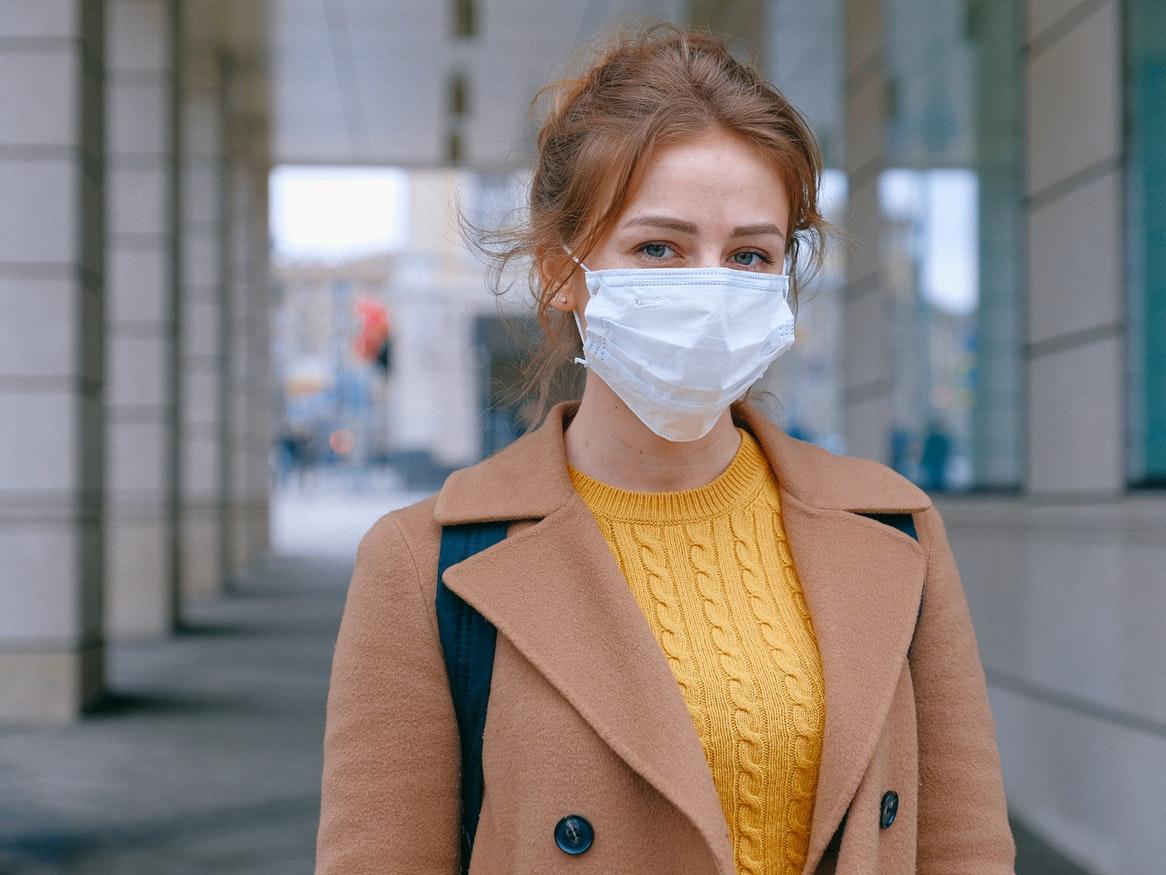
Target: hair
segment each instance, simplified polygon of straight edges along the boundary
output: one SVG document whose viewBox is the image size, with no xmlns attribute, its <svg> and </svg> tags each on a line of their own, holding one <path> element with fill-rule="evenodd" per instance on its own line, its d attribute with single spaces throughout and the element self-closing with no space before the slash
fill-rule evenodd
<svg viewBox="0 0 1166 875">
<path fill-rule="evenodd" d="M 583 261 L 611 229 L 631 197 L 654 148 L 705 133 L 731 133 L 743 138 L 774 159 L 790 196 L 789 230 L 784 255 L 790 280 L 789 301 L 796 314 L 798 287 L 821 268 L 829 225 L 818 211 L 818 193 L 822 168 L 820 149 L 804 117 L 755 66 L 736 60 L 721 39 L 710 33 L 663 23 L 634 32 L 616 32 L 587 71 L 543 86 L 531 101 L 532 110 L 547 96 L 551 102 L 537 134 L 537 160 L 521 222 L 486 232 L 459 215 L 463 237 L 489 261 L 491 287 L 499 296 L 511 287 L 503 278 L 508 268 L 529 258 L 527 282 L 544 339 L 525 365 L 513 397 L 525 399 L 532 388 L 537 390 L 533 420 L 540 420 L 556 395 L 576 396 L 581 381 L 575 368 L 564 379 L 563 366 L 580 353 L 580 341 L 572 316 L 552 308 L 551 300 L 578 268 L 564 247 Z"/>
</svg>

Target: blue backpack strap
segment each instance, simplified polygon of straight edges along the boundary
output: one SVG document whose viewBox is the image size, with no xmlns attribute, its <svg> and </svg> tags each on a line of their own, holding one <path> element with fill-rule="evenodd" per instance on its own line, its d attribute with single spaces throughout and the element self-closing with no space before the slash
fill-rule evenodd
<svg viewBox="0 0 1166 875">
<path fill-rule="evenodd" d="M 461 811 L 460 870 L 467 873 L 483 797 L 482 741 L 490 688 L 496 639 L 496 628 L 470 605 L 445 586 L 443 578 L 446 569 L 505 539 L 508 523 L 504 521 L 445 526 L 442 530 L 436 589 L 436 616 L 460 738 L 461 758 Z"/>
<path fill-rule="evenodd" d="M 916 531 L 913 514 L 909 513 L 881 513 L 872 512 L 858 514 L 886 524 L 903 532 L 918 541 L 918 535 Z"/>
</svg>

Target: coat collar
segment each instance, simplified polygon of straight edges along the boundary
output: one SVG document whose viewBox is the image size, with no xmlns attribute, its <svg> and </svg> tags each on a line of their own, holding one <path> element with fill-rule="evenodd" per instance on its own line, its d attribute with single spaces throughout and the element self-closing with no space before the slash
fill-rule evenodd
<svg viewBox="0 0 1166 875">
<path fill-rule="evenodd" d="M 480 463 L 452 473 L 438 494 L 434 518 L 443 525 L 474 521 L 543 518 L 570 501 L 575 492 L 567 472 L 564 432 L 580 402 L 566 400 L 552 407 L 542 425 Z M 740 400 L 730 407 L 735 422 L 748 428 L 757 437 L 776 474 L 781 491 L 815 508 L 855 511 L 910 512 L 924 509 L 932 503 L 925 492 L 891 469 L 862 458 L 835 455 L 815 445 L 789 436 L 750 402 Z"/>
<path fill-rule="evenodd" d="M 719 872 L 734 872 L 732 847 L 705 755 L 674 677 L 587 506 L 573 489 L 568 473 L 563 432 L 578 407 L 577 400 L 555 404 L 542 425 L 484 461 L 451 474 L 438 496 L 433 515 L 440 525 L 492 520 L 532 521 L 513 528 L 509 538 L 446 570 L 445 584 L 483 614 L 547 678 L 618 755 L 688 817 L 705 838 Z M 811 616 L 823 664 L 826 698 L 825 733 L 805 872 L 812 872 L 841 820 L 874 751 L 910 643 L 925 573 L 924 551 L 908 536 L 858 512 L 919 512 L 931 504 L 928 494 L 890 469 L 870 460 L 834 454 L 788 435 L 749 402 L 739 401 L 730 408 L 735 421 L 755 434 L 777 478 L 785 532 Z"/>
</svg>

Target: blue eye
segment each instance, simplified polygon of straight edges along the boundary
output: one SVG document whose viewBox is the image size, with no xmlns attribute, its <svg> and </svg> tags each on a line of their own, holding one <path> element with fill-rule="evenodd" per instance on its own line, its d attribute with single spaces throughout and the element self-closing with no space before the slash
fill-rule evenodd
<svg viewBox="0 0 1166 875">
<path fill-rule="evenodd" d="M 638 251 L 653 259 L 667 258 L 669 254 L 673 254 L 671 247 L 666 244 L 660 243 L 648 243 L 641 246 Z"/>
<path fill-rule="evenodd" d="M 765 264 L 771 263 L 771 260 L 758 251 L 751 251 L 747 250 L 736 253 L 732 256 L 733 260 L 738 264 L 749 267 L 756 267 Z M 752 257 L 756 256 L 757 261 L 744 261 L 740 260 L 740 256 Z"/>
</svg>

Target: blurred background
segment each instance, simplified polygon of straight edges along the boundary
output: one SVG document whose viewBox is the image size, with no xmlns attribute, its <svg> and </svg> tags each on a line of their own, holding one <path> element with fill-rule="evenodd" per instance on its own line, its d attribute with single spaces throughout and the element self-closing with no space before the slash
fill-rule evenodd
<svg viewBox="0 0 1166 875">
<path fill-rule="evenodd" d="M 531 410 L 505 394 L 537 334 L 522 290 L 495 299 L 457 233 L 456 210 L 487 226 L 514 216 L 531 168 L 534 132 L 528 100 L 616 20 L 669 20 L 712 28 L 762 67 L 809 119 L 825 151 L 825 211 L 847 234 L 801 302 L 796 345 L 765 376 L 773 418 L 793 434 L 839 452 L 879 459 L 930 491 L 945 518 L 973 614 L 990 689 L 1022 873 L 1162 873 L 1166 867 L 1166 3 L 1150 0 L 3 0 L 0 21 L 0 872 L 311 872 L 329 661 L 358 538 L 380 514 L 432 493 L 450 470 L 486 456 L 522 432 Z"/>
</svg>

